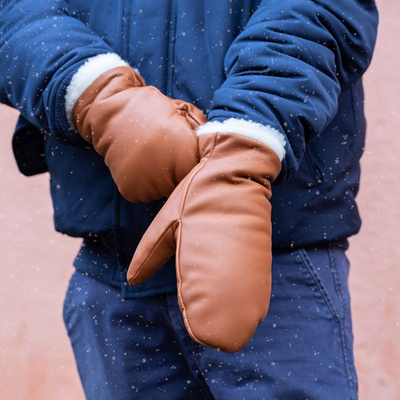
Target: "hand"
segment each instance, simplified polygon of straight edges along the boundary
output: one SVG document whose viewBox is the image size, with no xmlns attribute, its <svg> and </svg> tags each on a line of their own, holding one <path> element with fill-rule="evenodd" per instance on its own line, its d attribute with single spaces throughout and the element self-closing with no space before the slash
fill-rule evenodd
<svg viewBox="0 0 400 400">
<path fill-rule="evenodd" d="M 94 146 L 95 150 L 104 157 L 106 163 L 121 194 L 128 200 L 134 202 L 146 202 L 169 196 L 177 185 L 199 161 L 198 139 L 194 130 L 198 126 L 205 123 L 206 119 L 202 112 L 191 104 L 183 101 L 170 99 L 154 87 L 146 86 L 139 74 L 129 67 L 116 67 L 102 74 L 87 88 L 76 103 L 73 110 L 73 120 L 78 131 L 83 138 Z"/>
<path fill-rule="evenodd" d="M 271 183 L 280 172 L 281 163 L 276 153 L 264 144 L 232 133 L 216 133 L 199 136 L 201 160 L 178 186 L 155 218 L 139 244 L 129 268 L 127 278 L 131 285 L 141 284 L 155 274 L 175 252 L 179 306 L 182 312 L 185 325 L 191 337 L 198 343 L 227 352 L 239 351 L 250 340 L 257 326 L 266 317 L 269 305 L 271 282 L 271 206 L 269 200 L 271 196 Z"/>
</svg>

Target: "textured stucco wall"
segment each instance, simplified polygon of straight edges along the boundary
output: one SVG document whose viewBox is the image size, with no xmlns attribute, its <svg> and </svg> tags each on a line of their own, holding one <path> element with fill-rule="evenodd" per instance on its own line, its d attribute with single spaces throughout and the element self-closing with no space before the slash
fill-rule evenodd
<svg viewBox="0 0 400 400">
<path fill-rule="evenodd" d="M 0 328 L 0 385 L 2 398 L 40 400 L 79 400 L 83 398 L 69 343 L 61 317 L 62 302 L 69 275 L 72 271 L 71 263 L 79 246 L 79 241 L 55 233 L 52 224 L 52 212 L 47 175 L 26 178 L 19 174 L 11 153 L 11 135 L 18 113 L 0 104 L 0 313 L 2 321 Z M 400 37 L 398 25 L 400 20 L 400 2 L 396 0 L 377 0 L 381 13 L 380 35 L 373 63 L 366 76 L 366 110 L 368 118 L 368 139 L 362 165 L 363 169 L 362 184 L 358 200 L 363 221 L 361 233 L 352 239 L 349 256 L 352 263 L 351 282 L 354 322 L 356 359 L 360 383 L 360 400 L 400 400 L 400 234 L 400 208 L 398 200 L 400 196 L 400 112 Z"/>
</svg>

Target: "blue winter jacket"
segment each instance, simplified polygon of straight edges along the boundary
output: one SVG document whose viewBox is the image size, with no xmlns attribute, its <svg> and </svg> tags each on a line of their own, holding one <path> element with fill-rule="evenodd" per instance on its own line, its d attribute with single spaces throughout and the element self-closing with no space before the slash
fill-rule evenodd
<svg viewBox="0 0 400 400">
<path fill-rule="evenodd" d="M 0 101 L 17 109 L 21 114 L 13 140 L 13 148 L 20 169 L 26 176 L 49 171 L 56 229 L 71 236 L 84 237 L 84 243 L 75 261 L 77 268 L 111 280 L 122 287 L 125 297 L 141 296 L 175 289 L 173 260 L 148 282 L 136 288 L 126 286 L 124 274 L 136 246 L 145 230 L 163 203 L 130 204 L 120 196 L 101 157 L 69 127 L 65 113 L 65 93 L 72 76 L 88 58 L 105 53 L 116 52 L 133 67 L 137 67 L 148 85 L 154 85 L 168 96 L 192 102 L 206 113 L 210 121 L 223 121 L 230 118 L 239 118 L 274 127 L 286 137 L 286 152 L 281 173 L 273 188 L 273 251 L 323 243 L 347 247 L 347 237 L 359 232 L 360 220 L 355 201 L 360 175 L 359 160 L 363 152 L 365 128 L 361 77 L 370 63 L 376 38 L 377 11 L 373 0 L 88 0 L 0 0 Z"/>
</svg>

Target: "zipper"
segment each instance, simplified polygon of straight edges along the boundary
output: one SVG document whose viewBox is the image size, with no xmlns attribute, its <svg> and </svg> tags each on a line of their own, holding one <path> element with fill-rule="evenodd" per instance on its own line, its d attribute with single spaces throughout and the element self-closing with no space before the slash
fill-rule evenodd
<svg viewBox="0 0 400 400">
<path fill-rule="evenodd" d="M 177 0 L 170 0 L 169 24 L 168 35 L 168 42 L 167 65 L 167 72 L 165 92 L 166 95 L 173 98 L 173 88 L 175 65 L 174 67 L 175 55 L 176 29 L 177 29 Z"/>
<path fill-rule="evenodd" d="M 122 11 L 121 9 L 122 17 L 122 27 L 123 25 L 122 33 L 122 41 L 121 39 L 122 45 L 122 58 L 128 62 L 129 64 L 130 62 L 129 52 L 130 36 L 130 23 L 131 9 L 132 5 L 130 0 L 124 0 L 122 3 Z"/>
</svg>

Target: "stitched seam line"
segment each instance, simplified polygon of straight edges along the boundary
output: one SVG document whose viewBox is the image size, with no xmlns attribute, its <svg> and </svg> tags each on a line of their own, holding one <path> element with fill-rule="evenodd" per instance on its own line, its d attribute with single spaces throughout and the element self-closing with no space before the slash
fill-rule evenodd
<svg viewBox="0 0 400 400">
<path fill-rule="evenodd" d="M 164 232 L 162 236 L 158 239 L 155 245 L 152 250 L 141 265 L 134 276 L 129 280 L 129 283 L 137 277 L 137 276 L 144 267 L 150 258 L 156 250 L 160 243 L 164 237 L 169 231 L 170 228 L 180 220 L 176 220 L 169 224 L 167 228 Z"/>
<path fill-rule="evenodd" d="M 342 324 L 342 318 L 343 316 L 342 314 L 340 320 L 339 318 L 339 323 L 341 342 L 343 355 L 345 363 L 350 394 L 351 397 L 354 389 L 352 376 L 350 372 L 349 361 L 349 356 L 347 350 L 348 345 L 345 337 L 344 330 Z M 328 248 L 328 254 L 335 285 L 335 289 L 338 294 L 340 305 L 340 312 L 343 314 L 343 308 L 344 310 L 343 302 L 343 298 L 341 293 L 339 281 L 336 270 L 336 266 L 335 261 L 330 248 Z"/>
<path fill-rule="evenodd" d="M 327 293 L 320 280 L 315 274 L 312 267 L 311 268 L 312 263 L 305 249 L 299 249 L 299 252 L 303 261 L 312 277 L 320 293 L 324 299 L 332 315 L 337 322 L 339 322 L 339 317 L 336 313 L 333 306 L 331 301 Z"/>
<path fill-rule="evenodd" d="M 191 178 L 187 186 L 185 193 L 184 200 L 182 203 L 180 217 L 179 239 L 178 246 L 176 253 L 177 255 L 176 262 L 176 266 L 178 281 L 177 293 L 183 307 L 182 312 L 186 327 L 190 335 L 198 341 L 201 345 L 207 346 L 204 342 L 199 339 L 194 334 L 189 322 L 186 310 L 187 310 L 181 291 L 182 285 L 181 273 L 180 264 L 180 249 L 182 241 L 182 232 L 183 230 L 182 217 L 184 205 L 187 197 L 189 188 L 191 183 L 196 175 L 203 169 L 215 150 L 217 139 L 217 132 L 214 135 L 214 143 L 210 153 L 208 157 L 202 166 Z"/>
<path fill-rule="evenodd" d="M 176 111 L 176 114 L 172 116 L 172 118 L 176 117 L 180 117 L 178 118 L 183 119 L 184 122 L 187 126 L 191 132 L 196 141 L 197 145 L 199 140 L 197 135 L 193 129 L 192 128 L 192 127 L 187 119 L 187 117 L 180 114 L 178 113 L 180 112 Z M 172 100 L 171 102 L 175 108 L 176 110 L 176 106 L 173 104 Z M 189 114 L 187 113 L 186 113 L 187 115 Z"/>
<path fill-rule="evenodd" d="M 196 357 L 185 357 L 187 363 L 190 371 L 197 382 L 206 394 L 208 400 L 214 400 L 214 396 L 212 395 L 211 390 L 208 385 L 203 376 L 200 372 L 202 369 L 196 360 Z M 180 324 L 177 320 L 176 324 L 174 319 L 171 313 L 171 309 L 175 306 L 175 303 L 172 303 L 168 294 L 166 296 L 167 309 L 168 315 L 171 325 L 173 328 L 176 339 L 184 353 L 185 354 L 189 354 L 190 349 L 186 345 L 184 341 L 176 331 L 176 326 L 179 328 Z"/>
<path fill-rule="evenodd" d="M 187 119 L 190 113 L 186 112 L 185 112 L 187 116 L 184 116 L 179 113 L 176 106 L 170 97 L 166 96 L 163 94 L 156 88 L 152 86 L 147 86 L 147 88 L 151 89 L 157 92 L 166 98 L 176 111 L 176 114 L 172 115 L 172 118 L 177 117 L 179 117 L 187 126 L 191 132 L 195 139 L 198 144 L 198 137 Z M 190 115 L 191 118 L 200 125 L 201 124 L 197 122 L 194 117 Z"/>
<path fill-rule="evenodd" d="M 155 245 L 152 250 L 141 265 L 134 276 L 129 280 L 129 283 L 136 278 L 142 269 L 143 269 L 150 258 L 156 250 L 162 240 L 169 231 L 169 230 L 173 225 L 178 223 L 180 227 L 180 238 L 181 240 L 182 224 L 182 217 L 184 206 L 186 201 L 189 188 L 194 178 L 204 167 L 211 156 L 215 148 L 216 144 L 216 134 L 214 140 L 214 144 L 211 150 L 210 156 L 206 160 L 196 173 L 191 177 L 185 189 L 184 196 L 181 206 L 181 209 L 179 214 L 179 218 L 174 221 L 170 224 L 168 226 L 161 237 L 157 241 Z M 176 252 L 179 258 L 179 249 L 178 248 Z M 177 265 L 180 265 L 179 261 Z M 179 293 L 179 287 L 178 289 L 178 295 Z M 182 299 L 182 304 L 184 304 L 183 301 Z M 179 245 L 180 247 L 180 240 Z"/>
</svg>

